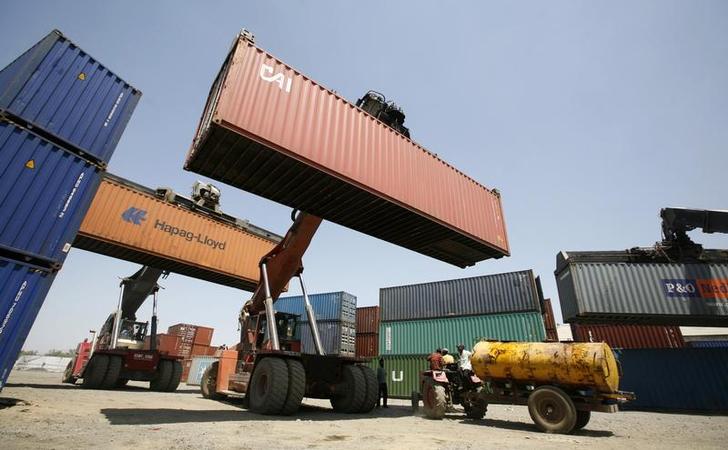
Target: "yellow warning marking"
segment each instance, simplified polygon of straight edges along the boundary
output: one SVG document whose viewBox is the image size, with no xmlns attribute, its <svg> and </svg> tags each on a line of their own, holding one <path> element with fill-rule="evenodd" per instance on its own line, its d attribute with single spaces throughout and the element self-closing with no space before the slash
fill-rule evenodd
<svg viewBox="0 0 728 450">
<path fill-rule="evenodd" d="M 29 169 L 34 169 L 35 167 L 35 163 L 33 159 L 26 161 L 25 167 Z"/>
<path fill-rule="evenodd" d="M 78 75 L 78 79 L 81 80 L 85 80 L 86 76 L 85 73 L 82 72 Z"/>
</svg>

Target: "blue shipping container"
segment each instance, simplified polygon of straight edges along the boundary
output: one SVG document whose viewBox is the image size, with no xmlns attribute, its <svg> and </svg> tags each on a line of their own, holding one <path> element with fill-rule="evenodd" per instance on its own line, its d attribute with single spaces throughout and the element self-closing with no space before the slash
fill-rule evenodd
<svg viewBox="0 0 728 450">
<path fill-rule="evenodd" d="M 728 348 L 672 348 L 668 349 L 616 349 L 615 353 L 620 361 L 623 375 L 620 381 L 620 390 L 629 391 L 636 393 L 636 399 L 620 408 L 627 409 L 675 410 L 715 411 L 728 412 Z"/>
<path fill-rule="evenodd" d="M 59 147 L 12 123 L 0 121 L 0 248 L 25 254 L 59 264 L 63 262 L 102 179 L 100 169 L 86 160 Z"/>
<path fill-rule="evenodd" d="M 8 376 L 15 362 L 47 294 L 55 276 L 53 272 L 39 267 L 22 263 L 0 257 L 0 390 L 4 386 Z"/>
<path fill-rule="evenodd" d="M 344 292 L 334 292 L 309 295 L 309 300 L 312 306 L 317 320 L 337 320 L 347 322 L 355 322 L 356 316 L 356 307 L 357 299 L 354 295 Z M 281 297 L 275 303 L 275 309 L 280 312 L 295 314 L 300 315 L 300 321 L 306 321 L 307 319 L 303 296 L 292 296 L 290 297 Z"/>
<path fill-rule="evenodd" d="M 204 373 L 211 364 L 219 360 L 219 358 L 215 356 L 196 356 L 192 358 L 192 359 L 188 377 L 186 381 L 186 385 L 200 385 L 203 377 Z"/>
<path fill-rule="evenodd" d="M 59 31 L 55 30 L 0 71 L 0 109 L 62 140 L 84 153 L 101 162 L 108 163 L 142 93 L 131 86 L 67 39 Z"/>
</svg>

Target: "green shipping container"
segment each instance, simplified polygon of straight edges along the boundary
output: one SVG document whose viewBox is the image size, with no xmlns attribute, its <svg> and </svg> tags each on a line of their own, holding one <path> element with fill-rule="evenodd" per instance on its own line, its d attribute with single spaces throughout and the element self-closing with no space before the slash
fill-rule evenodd
<svg viewBox="0 0 728 450">
<path fill-rule="evenodd" d="M 419 391 L 419 373 L 430 368 L 426 359 L 428 355 L 398 355 L 396 356 L 383 356 L 384 362 L 384 368 L 387 375 L 388 395 L 391 398 L 411 398 L 412 391 Z M 378 367 L 378 358 L 374 358 L 368 365 L 376 370 Z"/>
<path fill-rule="evenodd" d="M 384 322 L 380 323 L 379 344 L 379 355 L 411 355 L 428 354 L 440 347 L 445 347 L 454 352 L 458 343 L 464 343 L 467 348 L 472 348 L 475 343 L 483 339 L 514 341 L 523 341 L 540 342 L 545 340 L 545 330 L 542 315 L 538 312 L 497 314 L 474 316 L 466 316 L 406 321 Z"/>
</svg>

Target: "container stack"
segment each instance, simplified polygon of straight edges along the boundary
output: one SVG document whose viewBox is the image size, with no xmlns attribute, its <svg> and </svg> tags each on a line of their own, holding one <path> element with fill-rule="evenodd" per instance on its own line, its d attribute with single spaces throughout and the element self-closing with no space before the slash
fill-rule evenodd
<svg viewBox="0 0 728 450">
<path fill-rule="evenodd" d="M 356 309 L 356 356 L 362 358 L 372 358 L 378 356 L 379 322 L 379 306 L 372 306 L 370 307 L 361 307 Z"/>
<path fill-rule="evenodd" d="M 309 295 L 309 300 L 314 311 L 324 351 L 330 355 L 355 356 L 356 324 L 356 305 L 357 299 L 354 295 L 344 292 L 335 292 Z M 301 342 L 301 353 L 314 354 L 316 351 L 305 309 L 303 296 L 280 297 L 275 304 L 275 309 L 281 312 L 299 315 L 298 331 Z"/>
<path fill-rule="evenodd" d="M 555 342 L 559 340 L 555 318 L 553 311 L 551 299 L 544 299 L 541 306 L 543 319 L 544 323 L 546 336 L 546 340 Z"/>
<path fill-rule="evenodd" d="M 94 196 L 106 167 L 140 97 L 141 93 L 109 70 L 57 31 L 53 31 L 42 40 L 0 71 L 0 228 L 0 339 L 0 389 L 4 383 L 21 349 L 57 273 L 61 268 L 85 214 Z"/>
<path fill-rule="evenodd" d="M 167 335 L 158 335 L 158 339 L 161 336 L 168 336 L 176 339 L 176 346 L 170 354 L 184 358 L 182 362 L 183 370 L 181 379 L 186 380 L 192 365 L 193 358 L 199 356 L 207 356 L 214 355 L 217 348 L 210 345 L 212 340 L 214 329 L 212 328 L 189 324 L 177 324 L 169 327 Z"/>
<path fill-rule="evenodd" d="M 447 348 L 454 354 L 457 344 L 462 343 L 470 350 L 480 339 L 520 341 L 543 341 L 545 337 L 544 321 L 541 314 L 539 296 L 534 275 L 531 270 L 412 285 L 380 289 L 379 355 L 385 360 L 390 395 L 394 397 L 409 398 L 412 392 L 418 389 L 419 372 L 427 368 L 426 356 L 437 348 Z"/>
</svg>

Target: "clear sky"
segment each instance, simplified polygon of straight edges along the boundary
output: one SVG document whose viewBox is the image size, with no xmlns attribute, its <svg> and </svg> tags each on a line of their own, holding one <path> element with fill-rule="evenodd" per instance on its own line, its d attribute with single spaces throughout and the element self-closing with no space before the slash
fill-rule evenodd
<svg viewBox="0 0 728 450">
<path fill-rule="evenodd" d="M 0 65 L 5 65 L 55 27 L 144 93 L 111 162 L 110 171 L 150 187 L 169 186 L 187 195 L 197 176 L 181 169 L 210 86 L 234 37 L 242 27 L 253 31 L 258 45 L 353 102 L 370 88 L 384 93 L 404 108 L 413 138 L 477 180 L 502 192 L 512 257 L 484 262 L 463 270 L 330 223 L 324 223 L 305 258 L 307 285 L 312 292 L 344 290 L 357 295 L 360 305 L 377 304 L 380 287 L 533 268 L 542 278 L 546 296 L 557 298 L 554 276 L 555 256 L 559 250 L 608 250 L 650 245 L 660 238 L 659 208 L 669 206 L 728 209 L 728 2 L 698 1 L 521 2 L 181 2 L 18 1 L 5 4 L 0 19 Z M 99 326 L 117 304 L 118 278 L 132 274 L 138 265 L 73 249 L 40 313 L 25 347 L 29 349 L 69 348 Z M 214 343 L 235 343 L 238 310 L 250 294 L 173 274 L 165 281 L 160 300 L 160 325 L 187 322 L 215 327 Z M 289 226 L 289 209 L 222 184 L 222 206 L 225 211 L 282 234 Z M 693 235 L 708 247 L 728 248 L 727 236 Z"/>
</svg>

